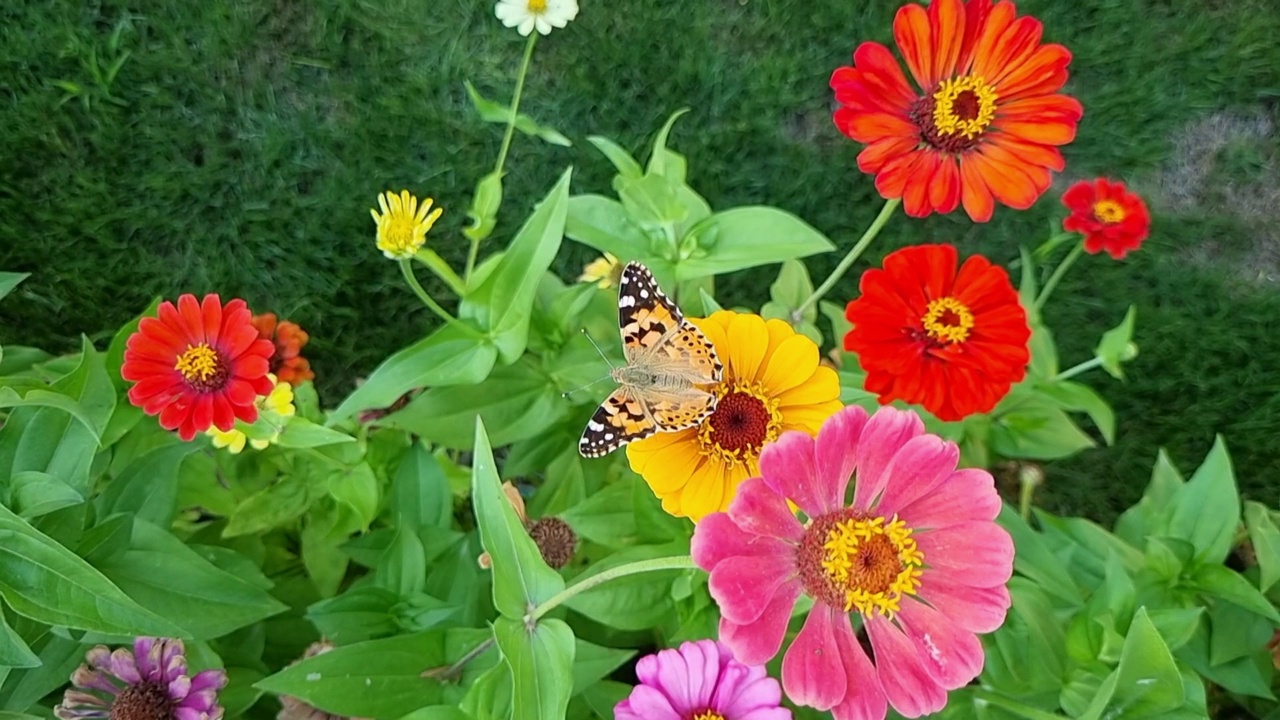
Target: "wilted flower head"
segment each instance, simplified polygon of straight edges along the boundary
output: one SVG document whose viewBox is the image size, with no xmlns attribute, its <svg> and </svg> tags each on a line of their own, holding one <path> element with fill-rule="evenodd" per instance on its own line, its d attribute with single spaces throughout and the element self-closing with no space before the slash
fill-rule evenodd
<svg viewBox="0 0 1280 720">
<path fill-rule="evenodd" d="M 282 708 L 277 714 L 277 720 L 348 720 L 345 716 L 335 715 L 316 708 L 302 700 L 288 695 L 279 696 Z M 335 645 L 323 639 L 310 645 L 304 653 L 303 657 L 290 664 L 293 666 L 304 660 L 326 653 L 334 649 Z M 358 718 L 350 718 L 350 720 L 363 720 Z"/>
<path fill-rule="evenodd" d="M 63 720 L 221 720 L 224 708 L 217 704 L 217 693 L 226 683 L 226 673 L 221 670 L 206 670 L 189 677 L 183 642 L 177 639 L 141 637 L 135 640 L 133 649 L 120 648 L 112 652 L 105 646 L 95 646 L 86 655 L 87 665 L 82 665 L 70 676 L 73 688 L 66 691 L 63 701 L 55 708 L 54 715 Z"/>
<path fill-rule="evenodd" d="M 536 28 L 541 35 L 548 35 L 553 28 L 563 28 L 576 17 L 579 9 L 577 0 L 500 0 L 495 7 L 495 15 L 507 27 L 514 27 L 523 36 L 528 36 Z"/>
<path fill-rule="evenodd" d="M 382 213 L 371 209 L 371 214 L 377 226 L 376 238 L 377 246 L 386 257 L 398 260 L 412 258 L 423 245 L 427 234 L 442 213 L 441 207 L 432 211 L 433 202 L 432 198 L 425 198 L 420 206 L 417 197 L 403 189 L 399 195 L 389 191 L 380 194 L 378 199 Z"/>
<path fill-rule="evenodd" d="M 727 647 L 713 640 L 683 643 L 678 649 L 667 649 L 640 659 L 635 669 L 640 682 L 630 695 L 616 706 L 614 716 L 617 720 L 790 720 L 792 712 L 780 706 L 781 692 L 778 682 L 768 676 L 763 665 L 747 665 L 737 661 Z"/>
</svg>

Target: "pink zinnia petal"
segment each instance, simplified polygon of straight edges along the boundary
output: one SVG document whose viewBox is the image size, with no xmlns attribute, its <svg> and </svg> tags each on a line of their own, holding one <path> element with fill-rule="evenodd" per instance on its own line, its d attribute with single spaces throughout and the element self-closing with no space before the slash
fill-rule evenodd
<svg viewBox="0 0 1280 720">
<path fill-rule="evenodd" d="M 912 438 L 895 454 L 888 473 L 893 479 L 885 485 L 883 493 L 875 508 L 876 514 L 890 516 L 898 513 L 902 507 L 931 493 L 955 471 L 959 456 L 958 446 L 933 435 L 924 434 Z"/>
<path fill-rule="evenodd" d="M 794 606 L 801 592 L 801 584 L 797 581 L 785 584 L 775 592 L 771 601 L 757 620 L 747 625 L 737 625 L 721 617 L 719 628 L 720 640 L 728 646 L 739 661 L 749 664 L 762 664 L 773 658 L 781 647 Z"/>
<path fill-rule="evenodd" d="M 920 588 L 919 597 L 940 610 L 958 626 L 973 633 L 985 633 L 994 631 L 1002 625 L 1011 601 L 1007 587 L 1003 584 L 988 588 L 976 588 L 952 582 L 943 575 L 935 574 L 929 577 L 929 582 Z"/>
<path fill-rule="evenodd" d="M 1012 539 L 1004 529 L 992 522 L 969 522 L 918 535 L 918 545 L 927 567 L 922 581 L 926 584 L 935 573 L 946 577 L 952 581 L 975 587 L 993 587 L 1005 584 L 1011 576 L 1014 551 Z"/>
<path fill-rule="evenodd" d="M 848 406 L 824 422 L 816 439 L 814 452 L 818 481 L 814 491 L 816 507 L 812 511 L 806 510 L 811 516 L 833 511 L 843 507 L 848 485 L 857 467 L 858 456 L 855 451 L 858 446 L 859 440 L 869 418 L 867 412 L 859 406 Z"/>
<path fill-rule="evenodd" d="M 808 515 L 820 514 L 819 508 L 823 506 L 817 487 L 818 483 L 814 459 L 813 437 L 806 433 L 793 430 L 782 433 L 774 442 L 767 444 L 761 452 L 759 464 L 762 479 L 775 493 L 793 501 Z"/>
<path fill-rule="evenodd" d="M 750 478 L 740 485 L 736 495 L 729 508 L 729 514 L 744 532 L 767 537 L 775 537 L 794 543 L 798 543 L 803 533 L 803 527 L 789 508 L 784 497 L 773 490 L 760 478 Z M 795 433 L 804 437 L 802 433 Z"/>
<path fill-rule="evenodd" d="M 884 720 L 888 702 L 881 685 L 876 669 L 859 642 L 847 621 L 836 628 L 836 640 L 845 674 L 849 680 L 844 700 L 831 710 L 835 720 Z"/>
<path fill-rule="evenodd" d="M 746 624 L 756 621 L 765 610 L 775 592 L 783 583 L 796 578 L 795 559 L 784 555 L 771 554 L 769 555 L 732 557 L 721 562 L 711 571 L 709 583 L 710 593 L 720 607 L 722 617 L 736 624 Z"/>
<path fill-rule="evenodd" d="M 914 647 L 902 631 L 882 616 L 876 615 L 869 619 L 866 624 L 875 657 L 875 662 L 882 687 L 889 702 L 897 712 L 907 717 L 917 717 L 938 711 L 946 705 L 947 693 L 932 677 L 918 656 Z"/>
<path fill-rule="evenodd" d="M 980 673 L 984 663 L 984 653 L 976 635 L 960 627 L 951 621 L 948 616 L 913 599 L 903 599 L 897 619 L 915 648 L 920 659 L 933 678 L 945 689 L 950 690 L 965 686 Z"/>
<path fill-rule="evenodd" d="M 842 612 L 837 622 L 835 609 L 823 604 L 815 604 L 803 627 L 784 657 L 782 668 L 783 685 L 789 698 L 799 704 L 810 706 L 820 710 L 828 710 L 841 702 L 845 697 L 847 680 L 840 663 L 840 655 L 836 642 L 834 625 L 838 622 L 849 623 L 848 616 Z"/>
<path fill-rule="evenodd" d="M 131 684 L 137 684 L 142 680 L 133 654 L 129 649 L 119 648 L 110 654 L 109 672 L 124 682 Z"/>
<path fill-rule="evenodd" d="M 679 648 L 667 649 L 641 659 L 637 664 L 637 676 L 640 683 L 629 696 L 615 707 L 616 720 L 684 720 L 704 711 L 727 713 L 727 708 L 735 708 L 732 717 L 749 717 L 754 712 L 759 720 L 780 720 L 790 715 L 766 714 L 769 709 L 777 709 L 781 699 L 781 692 L 777 682 L 767 677 L 763 667 L 746 665 L 735 659 L 727 646 L 712 640 L 683 643 Z"/>
<path fill-rule="evenodd" d="M 993 476 L 983 469 L 968 468 L 955 471 L 934 491 L 898 509 L 897 514 L 911 527 L 917 529 L 940 529 L 967 522 L 991 522 L 998 516 L 1002 506 L 1001 500 L 995 490 Z"/>
<path fill-rule="evenodd" d="M 898 450 L 912 438 L 925 432 L 923 423 L 915 413 L 882 406 L 869 420 L 861 433 L 857 450 L 858 462 L 853 507 L 859 510 L 868 510 L 884 489 L 889 479 L 888 471 Z"/>
<path fill-rule="evenodd" d="M 691 554 L 695 562 L 700 568 L 709 571 L 728 557 L 771 554 L 789 554 L 794 550 L 781 541 L 748 534 L 741 530 L 726 513 L 713 513 L 706 516 L 696 525 L 691 543 Z"/>
</svg>

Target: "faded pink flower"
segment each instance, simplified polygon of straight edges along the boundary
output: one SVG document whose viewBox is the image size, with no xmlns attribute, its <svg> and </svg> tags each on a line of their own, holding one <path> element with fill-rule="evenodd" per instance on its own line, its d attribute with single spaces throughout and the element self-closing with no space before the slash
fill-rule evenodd
<svg viewBox="0 0 1280 720">
<path fill-rule="evenodd" d="M 720 638 L 744 664 L 763 664 L 779 653 L 793 607 L 802 591 L 815 600 L 806 622 L 782 660 L 782 686 L 794 702 L 832 712 L 836 720 L 882 720 L 889 705 L 908 718 L 936 712 L 946 705 L 948 690 L 962 687 L 979 674 L 985 657 L 977 635 L 1000 627 L 1011 600 L 1005 585 L 1012 572 L 1013 546 L 1010 536 L 993 521 L 1002 507 L 991 474 L 979 469 L 956 470 L 959 454 L 957 446 L 927 433 L 917 415 L 885 406 L 870 418 L 861 407 L 847 407 L 826 421 L 816 437 L 789 431 L 761 452 L 759 477 L 745 480 L 727 513 L 710 514 L 697 525 L 691 546 L 695 563 L 710 572 L 710 591 L 721 609 Z M 854 611 L 873 648 L 875 662 L 868 657 L 850 623 Z M 808 517 L 802 525 L 787 504 L 788 498 Z M 855 482 L 851 506 L 844 499 L 851 479 Z"/>
<path fill-rule="evenodd" d="M 93 647 L 86 655 L 87 665 L 81 665 L 71 676 L 72 687 L 65 692 L 63 700 L 52 712 L 61 720 L 221 720 L 224 711 L 217 701 L 218 692 L 227 682 L 226 673 L 220 669 L 205 670 L 194 675 L 189 674 L 183 642 L 179 639 L 140 637 L 135 639 L 133 648 L 118 648 L 114 652 L 101 645 Z"/>
<path fill-rule="evenodd" d="M 727 647 L 712 640 L 683 643 L 678 649 L 667 649 L 640 659 L 635 667 L 640 682 L 628 697 L 615 706 L 614 720 L 791 720 L 791 711 L 780 707 L 781 690 L 777 681 L 767 676 L 765 668 L 760 665 L 747 665 L 735 660 Z"/>
</svg>

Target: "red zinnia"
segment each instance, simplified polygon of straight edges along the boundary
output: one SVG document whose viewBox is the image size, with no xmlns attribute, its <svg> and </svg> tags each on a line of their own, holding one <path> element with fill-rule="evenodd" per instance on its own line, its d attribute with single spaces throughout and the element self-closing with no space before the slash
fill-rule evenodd
<svg viewBox="0 0 1280 720">
<path fill-rule="evenodd" d="M 1062 202 L 1072 213 L 1062 221 L 1064 229 L 1084 235 L 1084 249 L 1092 255 L 1104 250 L 1116 259 L 1122 259 L 1130 250 L 1137 250 L 1148 236 L 1150 225 L 1150 215 L 1143 199 L 1135 193 L 1128 191 L 1124 183 L 1103 178 L 1092 181 L 1080 181 L 1069 188 L 1062 196 Z"/>
<path fill-rule="evenodd" d="M 301 348 L 307 344 L 310 336 L 298 325 L 289 321 L 278 321 L 275 313 L 266 313 L 252 317 L 252 323 L 257 329 L 261 338 L 271 341 L 275 349 L 270 360 L 271 371 L 282 381 L 296 387 L 315 377 L 307 360 L 300 355 Z"/>
<path fill-rule="evenodd" d="M 259 339 L 244 300 L 234 299 L 224 306 L 217 294 L 206 295 L 201 304 L 191 293 L 180 296 L 176 307 L 168 301 L 159 304 L 158 318 L 142 318 L 138 330 L 128 338 L 121 374 L 124 379 L 137 382 L 128 392 L 129 401 L 151 415 L 158 414 L 161 427 L 177 431 L 185 442 L 212 426 L 230 432 L 237 418 L 251 424 L 257 419 L 256 397 L 269 394 L 274 386 L 267 376 L 272 343 Z"/>
<path fill-rule="evenodd" d="M 911 3 L 899 9 L 894 22 L 894 39 L 916 84 L 910 85 L 889 49 L 875 41 L 861 44 L 854 53 L 854 67 L 837 68 L 830 83 L 841 106 L 834 114 L 835 125 L 848 137 L 868 145 L 857 158 L 860 170 L 876 175 L 876 188 L 885 198 L 903 198 L 906 214 L 917 217 L 954 211 L 961 202 L 973 221 L 989 221 L 996 200 L 1013 208 L 1026 209 L 1051 186 L 1051 170 L 1060 171 L 1064 162 L 1056 147 L 1072 141 L 1083 109 L 1075 99 L 1056 92 L 1065 84 L 1071 53 L 1059 44 L 1041 45 L 1042 23 L 1029 16 L 1018 18 L 1013 2 L 982 0 L 934 0 L 927 9 Z"/>
<path fill-rule="evenodd" d="M 855 353 L 867 375 L 864 386 L 886 404 L 895 400 L 919 404 L 945 422 L 991 410 L 1027 370 L 1030 331 L 1025 312 L 1005 270 L 976 255 L 967 259 L 957 272 L 958 253 L 952 245 L 922 245 L 897 250 L 885 258 L 883 268 L 868 270 L 860 280 L 861 297 L 847 305 L 846 317 L 854 327 L 845 337 L 844 348 Z"/>
</svg>

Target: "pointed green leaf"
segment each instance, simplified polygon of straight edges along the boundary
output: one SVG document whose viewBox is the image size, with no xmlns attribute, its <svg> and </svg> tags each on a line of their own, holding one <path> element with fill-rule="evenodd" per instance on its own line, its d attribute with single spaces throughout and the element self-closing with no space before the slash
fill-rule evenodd
<svg viewBox="0 0 1280 720">
<path fill-rule="evenodd" d="M 701 257 L 694 256 L 680 261 L 677 266 L 677 280 L 686 280 L 711 275 L 717 275 L 835 250 L 834 244 L 820 232 L 796 216 L 776 208 L 761 206 L 747 206 L 716 213 L 691 228 L 689 234 L 715 233 L 717 240 Z"/>
<path fill-rule="evenodd" d="M 1273 521 L 1267 507 L 1254 501 L 1246 501 L 1244 508 L 1245 522 L 1259 565 L 1261 590 L 1266 593 L 1280 578 L 1280 530 Z"/>
<path fill-rule="evenodd" d="M 1106 332 L 1103 336 L 1095 350 L 1096 357 L 1100 360 L 1104 369 L 1115 378 L 1120 379 L 1124 378 L 1121 364 L 1135 357 L 1137 349 L 1131 342 L 1136 314 L 1136 306 L 1131 305 L 1123 321 L 1116 327 Z"/>
<path fill-rule="evenodd" d="M 494 634 L 504 660 L 511 669 L 513 688 L 512 720 L 555 720 L 564 718 L 572 688 L 571 682 L 575 652 L 575 640 L 572 630 L 560 619 L 543 619 L 531 631 L 522 621 L 508 617 L 501 617 L 494 622 Z"/>
<path fill-rule="evenodd" d="M 1130 626 L 1116 671 L 1117 679 L 1114 694 L 1111 699 L 1111 708 L 1129 718 L 1159 717 L 1164 713 L 1182 706 L 1184 699 L 1181 676 L 1168 647 L 1148 616 L 1144 607 L 1138 609 Z M 1108 713 L 1109 717 L 1121 717 L 1121 715 Z"/>
<path fill-rule="evenodd" d="M 3 615 L 3 608 L 0 606 L 0 668 L 27 668 L 36 667 L 41 664 L 40 658 L 31 650 L 23 640 L 6 622 Z"/>
<path fill-rule="evenodd" d="M 1201 591 L 1233 603 L 1256 614 L 1280 623 L 1280 613 L 1273 604 L 1244 577 L 1235 571 L 1220 565 L 1202 565 L 1191 573 L 1190 584 Z"/>
<path fill-rule="evenodd" d="M 601 136 L 588 136 L 587 140 L 601 152 L 613 164 L 619 175 L 625 178 L 638 178 L 642 176 L 643 172 L 641 167 L 631 154 L 611 139 Z"/>
<path fill-rule="evenodd" d="M 1236 531 L 1241 521 L 1240 501 L 1231 461 L 1222 436 L 1218 436 L 1209 454 L 1187 483 L 1179 489 L 1173 508 L 1169 526 L 1170 535 L 1190 541 L 1196 548 L 1196 559 L 1208 563 L 1220 563 L 1225 560 L 1231 549 Z"/>
<path fill-rule="evenodd" d="M 19 284 L 30 276 L 30 273 L 0 272 L 0 299 L 2 299 L 10 293 Z"/>
</svg>

